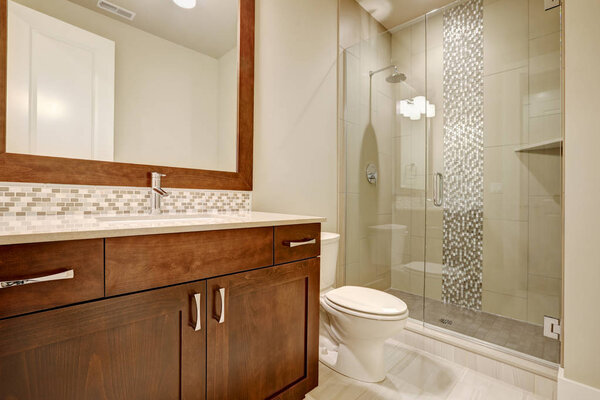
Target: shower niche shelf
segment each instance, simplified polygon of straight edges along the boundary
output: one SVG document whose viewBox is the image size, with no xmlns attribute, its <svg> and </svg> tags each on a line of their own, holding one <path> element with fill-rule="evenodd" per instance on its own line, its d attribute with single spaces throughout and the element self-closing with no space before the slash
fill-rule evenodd
<svg viewBox="0 0 600 400">
<path fill-rule="evenodd" d="M 559 148 L 562 146 L 563 140 L 562 138 L 555 138 L 557 139 L 552 139 L 538 142 L 517 147 L 514 152 L 523 152 L 541 150 L 546 149 Z"/>
</svg>

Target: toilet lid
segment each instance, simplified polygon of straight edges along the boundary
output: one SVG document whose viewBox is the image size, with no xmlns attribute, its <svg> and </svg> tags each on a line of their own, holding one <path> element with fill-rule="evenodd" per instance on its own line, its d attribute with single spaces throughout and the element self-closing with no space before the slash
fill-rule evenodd
<svg viewBox="0 0 600 400">
<path fill-rule="evenodd" d="M 363 287 L 349 286 L 345 286 L 330 291 L 325 294 L 326 298 L 331 302 L 347 309 L 365 313 L 386 316 L 393 316 L 403 314 L 407 312 L 407 305 L 400 299 L 390 294 L 377 290 Z"/>
</svg>

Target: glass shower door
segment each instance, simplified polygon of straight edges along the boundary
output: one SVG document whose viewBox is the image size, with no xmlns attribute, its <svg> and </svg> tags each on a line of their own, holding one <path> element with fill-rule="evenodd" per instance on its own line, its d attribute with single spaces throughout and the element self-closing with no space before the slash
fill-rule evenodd
<svg viewBox="0 0 600 400">
<path fill-rule="evenodd" d="M 531 356 L 555 363 L 559 361 L 560 341 L 543 337 L 544 315 L 560 318 L 561 256 L 561 189 L 560 28 L 560 7 L 545 12 L 542 0 L 532 0 L 528 2 L 467 0 L 428 14 L 425 23 L 427 56 L 426 65 L 426 100 L 435 105 L 436 113 L 427 123 L 427 172 L 424 283 L 424 322 L 430 326 L 442 328 Z"/>
</svg>

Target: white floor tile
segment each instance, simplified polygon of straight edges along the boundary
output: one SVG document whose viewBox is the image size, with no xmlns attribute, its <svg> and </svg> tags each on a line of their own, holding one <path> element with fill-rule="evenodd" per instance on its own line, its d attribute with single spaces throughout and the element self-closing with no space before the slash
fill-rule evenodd
<svg viewBox="0 0 600 400">
<path fill-rule="evenodd" d="M 386 344 L 386 364 L 388 371 L 385 381 L 378 383 L 365 383 L 348 378 L 320 364 L 319 369 L 319 386 L 307 395 L 306 400 L 480 400 L 539 400 L 544 399 L 532 393 L 457 364 L 406 345 L 395 340 L 389 340 Z"/>
<path fill-rule="evenodd" d="M 541 399 L 532 393 L 487 376 L 481 373 L 469 370 L 467 372 L 446 400 L 526 400 Z"/>
</svg>

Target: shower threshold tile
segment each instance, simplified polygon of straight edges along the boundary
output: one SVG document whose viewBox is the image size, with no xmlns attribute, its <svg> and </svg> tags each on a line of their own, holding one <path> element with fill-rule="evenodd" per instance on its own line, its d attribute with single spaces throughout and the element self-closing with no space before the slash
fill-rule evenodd
<svg viewBox="0 0 600 400">
<path fill-rule="evenodd" d="M 450 304 L 445 304 L 441 301 L 425 298 L 425 303 L 422 296 L 413 294 L 395 289 L 388 289 L 387 292 L 401 299 L 407 304 L 411 318 L 423 321 L 423 313 L 425 313 L 425 322 L 462 334 L 484 341 L 555 363 L 559 363 L 560 342 L 543 336 L 543 327 L 534 324 L 480 311 L 471 310 Z"/>
</svg>

